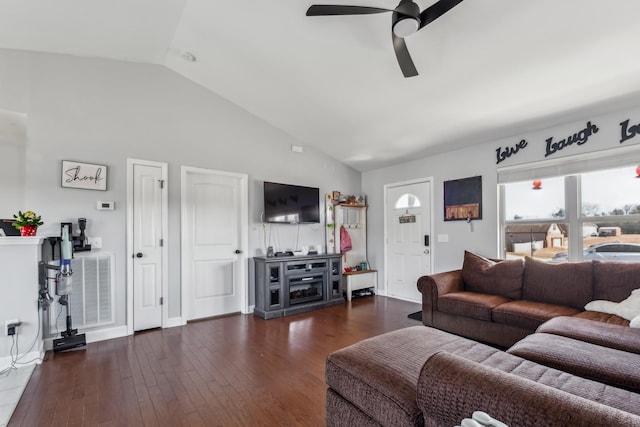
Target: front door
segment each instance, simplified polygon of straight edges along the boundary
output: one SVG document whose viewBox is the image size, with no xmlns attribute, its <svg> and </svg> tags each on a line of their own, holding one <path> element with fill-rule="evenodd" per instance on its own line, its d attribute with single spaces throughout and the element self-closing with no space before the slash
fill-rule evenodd
<svg viewBox="0 0 640 427">
<path fill-rule="evenodd" d="M 245 268 L 246 258 L 243 251 L 245 245 L 243 235 L 246 235 L 247 175 L 242 175 L 196 168 L 182 167 L 182 266 L 183 306 L 185 321 L 233 313 L 242 311 L 245 298 L 246 279 Z"/>
<path fill-rule="evenodd" d="M 387 295 L 393 297 L 417 302 L 421 302 L 421 295 L 417 288 L 417 278 L 431 273 L 431 255 L 430 251 L 431 239 L 430 233 L 431 223 L 431 180 L 403 184 L 394 184 L 386 187 L 386 199 L 387 263 Z"/>
<path fill-rule="evenodd" d="M 162 326 L 163 280 L 163 200 L 164 192 L 163 165 L 133 163 L 133 251 L 132 256 L 133 278 L 133 331 L 143 330 Z"/>
</svg>

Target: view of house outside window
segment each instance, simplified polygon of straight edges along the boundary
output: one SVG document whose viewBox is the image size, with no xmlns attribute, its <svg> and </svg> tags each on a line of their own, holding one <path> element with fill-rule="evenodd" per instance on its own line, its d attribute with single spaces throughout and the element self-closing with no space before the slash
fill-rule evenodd
<svg viewBox="0 0 640 427">
<path fill-rule="evenodd" d="M 543 178 L 538 180 L 503 184 L 502 192 L 504 211 L 502 223 L 504 256 L 509 258 L 529 256 L 553 262 L 577 261 L 595 259 L 640 262 L 640 178 L 637 178 L 636 165 L 561 177 Z"/>
</svg>

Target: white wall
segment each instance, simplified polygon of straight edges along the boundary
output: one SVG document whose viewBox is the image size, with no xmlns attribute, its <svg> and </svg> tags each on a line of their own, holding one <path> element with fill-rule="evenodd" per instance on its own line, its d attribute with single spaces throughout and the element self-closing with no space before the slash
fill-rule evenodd
<svg viewBox="0 0 640 427">
<path fill-rule="evenodd" d="M 0 346 L 0 371 L 8 367 L 16 354 L 25 356 L 19 362 L 29 363 L 42 356 L 43 343 L 38 306 L 38 262 L 40 258 L 39 244 L 40 239 L 33 237 L 28 238 L 14 237 L 0 238 L 0 268 L 2 275 L 0 282 L 0 293 L 4 296 L 0 300 L 1 325 Z M 6 320 L 19 320 L 22 324 L 17 331 L 17 335 L 12 337 L 5 335 L 5 324 Z"/>
<path fill-rule="evenodd" d="M 489 255 L 495 255 L 497 244 L 497 202 L 495 165 L 492 164 L 492 153 L 484 146 L 477 146 L 468 149 L 450 152 L 406 163 L 400 165 L 363 173 L 363 193 L 367 194 L 369 207 L 368 212 L 368 255 L 370 264 L 379 270 L 379 287 L 386 289 L 384 282 L 384 185 L 420 178 L 433 177 L 433 218 L 434 228 L 431 232 L 431 245 L 433 257 L 433 272 L 444 271 L 460 267 L 464 248 Z M 473 232 L 465 221 L 452 221 L 444 222 L 443 181 L 468 177 L 482 175 L 483 198 L 482 202 L 483 220 L 473 221 Z M 437 243 L 437 234 L 448 234 L 449 243 Z"/>
<path fill-rule="evenodd" d="M 0 159 L 2 159 L 2 165 L 0 169 L 0 198 L 3 208 L 0 214 L 5 215 L 9 212 L 16 212 L 23 209 L 25 188 L 25 172 L 24 168 L 26 149 L 26 116 L 18 113 L 0 110 Z M 12 218 L 11 216 L 2 216 L 1 219 Z"/>
<path fill-rule="evenodd" d="M 627 108 L 619 111 L 605 112 L 576 121 L 530 132 L 497 141 L 482 143 L 468 148 L 432 156 L 394 166 L 363 173 L 362 178 L 362 190 L 368 197 L 368 254 L 371 265 L 379 270 L 379 288 L 386 293 L 384 262 L 384 200 L 383 185 L 426 177 L 433 177 L 433 217 L 434 228 L 431 232 L 431 245 L 433 257 L 432 273 L 461 268 L 465 249 L 493 257 L 500 255 L 498 229 L 499 231 L 497 184 L 497 171 L 518 168 L 527 170 L 534 166 L 555 165 L 559 170 L 574 161 L 587 159 L 597 166 L 599 156 L 617 153 L 624 155 L 624 161 L 640 163 L 640 134 L 622 142 L 622 122 L 629 120 L 629 126 L 640 123 L 640 108 Z M 483 198 L 482 203 L 483 219 L 472 222 L 472 232 L 465 221 L 444 221 L 443 181 L 481 175 Z M 551 144 L 581 131 L 589 121 L 598 127 L 598 132 L 590 136 L 587 141 L 581 144 L 574 143 L 551 155 L 547 155 L 547 140 L 552 137 Z M 500 148 L 513 147 L 523 139 L 527 141 L 526 147 L 499 163 L 496 150 Z M 448 243 L 438 243 L 437 234 L 448 234 Z"/>
<path fill-rule="evenodd" d="M 304 153 L 291 153 L 290 146 L 304 144 L 231 103 L 188 81 L 162 66 L 56 55 L 0 50 L 0 109 L 25 114 L 27 119 L 24 207 L 41 214 L 45 224 L 38 232 L 39 236 L 58 235 L 60 221 L 77 221 L 77 217 L 87 217 L 87 235 L 103 237 L 103 251 L 115 253 L 116 313 L 116 326 L 125 324 L 126 302 L 126 160 L 130 158 L 167 162 L 169 166 L 169 317 L 180 317 L 180 167 L 184 165 L 249 174 L 250 256 L 260 253 L 263 239 L 258 217 L 262 207 L 262 180 L 320 187 L 321 194 L 336 189 L 347 193 L 360 194 L 360 174 L 336 160 L 306 147 Z M 109 165 L 108 190 L 104 192 L 63 188 L 59 185 L 62 159 Z M 324 227 L 319 225 L 300 226 L 300 245 L 324 243 Z M 295 241 L 296 226 L 277 226 L 277 234 L 284 247 Z M 115 200 L 116 211 L 96 211 L 96 200 Z M 0 206 L 0 217 L 11 217 L 16 202 Z"/>
</svg>

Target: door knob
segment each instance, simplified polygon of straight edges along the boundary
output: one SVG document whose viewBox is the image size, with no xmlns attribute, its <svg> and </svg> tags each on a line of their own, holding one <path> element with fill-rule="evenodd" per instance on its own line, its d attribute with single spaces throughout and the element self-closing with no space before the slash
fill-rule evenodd
<svg viewBox="0 0 640 427">
<path fill-rule="evenodd" d="M 237 249 L 235 250 L 235 254 L 240 254 L 243 252 L 241 250 Z"/>
<path fill-rule="evenodd" d="M 144 255 L 140 252 L 139 252 L 135 254 L 135 257 L 140 258 L 144 257 L 142 256 Z"/>
<path fill-rule="evenodd" d="M 429 254 L 430 252 L 430 250 L 429 249 L 425 249 L 424 252 L 425 254 Z"/>
</svg>

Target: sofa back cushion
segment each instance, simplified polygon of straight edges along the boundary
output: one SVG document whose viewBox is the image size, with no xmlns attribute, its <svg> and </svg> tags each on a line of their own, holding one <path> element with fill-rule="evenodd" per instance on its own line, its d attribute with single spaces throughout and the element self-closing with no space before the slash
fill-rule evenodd
<svg viewBox="0 0 640 427">
<path fill-rule="evenodd" d="M 592 261 L 559 263 L 551 263 L 534 259 L 526 256 L 523 292 L 523 299 L 552 304 L 563 305 L 580 309 L 584 309 L 585 305 L 593 299 L 593 270 Z"/>
<path fill-rule="evenodd" d="M 470 252 L 465 251 L 462 272 L 462 276 L 466 292 L 467 291 L 492 294 L 501 296 L 512 299 L 520 299 L 522 290 L 524 267 L 523 261 L 519 259 L 509 260 L 492 260 Z"/>
<path fill-rule="evenodd" d="M 640 288 L 640 263 L 628 262 L 620 262 L 593 260 L 594 293 L 593 300 L 606 300 L 616 302 L 620 302 L 628 297 L 634 289 Z"/>
</svg>

